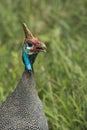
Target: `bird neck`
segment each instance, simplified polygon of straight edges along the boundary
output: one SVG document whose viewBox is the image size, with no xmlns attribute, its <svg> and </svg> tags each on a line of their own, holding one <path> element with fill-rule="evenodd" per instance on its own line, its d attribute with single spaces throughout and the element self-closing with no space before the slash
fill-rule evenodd
<svg viewBox="0 0 87 130">
<path fill-rule="evenodd" d="M 34 53 L 36 54 L 29 55 L 28 58 L 29 58 L 32 65 L 34 64 L 36 58 L 38 53 Z"/>
<path fill-rule="evenodd" d="M 25 71 L 24 71 L 21 79 L 18 85 L 18 88 L 20 92 L 18 92 L 22 95 L 25 95 L 22 97 L 26 97 L 31 95 L 31 96 L 35 95 L 36 91 L 35 87 L 36 87 L 35 81 L 34 78 L 34 73 L 33 72 L 29 72 L 29 71 L 25 69 Z"/>
<path fill-rule="evenodd" d="M 14 99 L 14 102 L 13 103 L 17 101 L 18 101 L 21 106 L 21 101 L 22 103 L 22 105 L 26 106 L 26 104 L 30 104 L 31 102 L 35 100 L 36 101 L 37 96 L 38 98 L 38 94 L 36 90 L 36 86 L 34 78 L 34 73 L 33 72 L 29 72 L 29 71 L 25 69 L 25 71 L 24 71 L 20 80 L 14 92 L 13 91 L 12 100 Z"/>
<path fill-rule="evenodd" d="M 25 66 L 26 70 L 31 71 L 33 71 L 33 64 L 36 58 L 37 54 L 37 53 L 30 55 L 29 55 L 25 52 L 24 51 L 22 55 L 23 59 L 23 62 Z"/>
</svg>

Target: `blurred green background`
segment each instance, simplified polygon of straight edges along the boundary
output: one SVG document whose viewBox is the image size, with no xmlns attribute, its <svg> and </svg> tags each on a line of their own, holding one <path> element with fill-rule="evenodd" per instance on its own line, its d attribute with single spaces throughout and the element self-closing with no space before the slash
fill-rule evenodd
<svg viewBox="0 0 87 130">
<path fill-rule="evenodd" d="M 23 66 L 21 55 L 22 57 L 22 46 L 24 38 L 24 33 L 21 24 L 22 22 L 26 22 L 26 23 L 34 35 L 46 43 L 47 47 L 47 54 L 40 53 L 34 65 L 35 71 L 35 77 L 37 85 L 37 89 L 40 97 L 43 103 L 44 109 L 48 119 L 49 126 L 49 130 L 87 130 L 87 79 L 86 81 L 87 75 L 87 0 L 28 0 L 13 0 L 15 1 L 10 0 L 4 1 L 5 0 L 0 0 L 0 102 L 3 102 L 9 94 L 13 91 L 17 84 L 22 74 L 24 69 L 24 64 Z"/>
</svg>

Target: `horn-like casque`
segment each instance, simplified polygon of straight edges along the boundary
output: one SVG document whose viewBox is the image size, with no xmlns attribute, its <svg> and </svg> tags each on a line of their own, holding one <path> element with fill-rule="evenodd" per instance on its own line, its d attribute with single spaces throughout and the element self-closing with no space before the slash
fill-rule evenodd
<svg viewBox="0 0 87 130">
<path fill-rule="evenodd" d="M 28 28 L 26 24 L 24 23 L 22 23 L 22 24 L 24 31 L 26 40 L 27 39 L 32 39 L 34 37 L 31 32 Z"/>
</svg>

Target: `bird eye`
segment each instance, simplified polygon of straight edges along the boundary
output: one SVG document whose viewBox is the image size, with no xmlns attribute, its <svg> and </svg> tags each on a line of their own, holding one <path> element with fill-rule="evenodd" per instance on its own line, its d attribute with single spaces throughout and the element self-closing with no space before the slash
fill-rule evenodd
<svg viewBox="0 0 87 130">
<path fill-rule="evenodd" d="M 30 41 L 26 44 L 28 44 L 28 47 L 33 47 L 34 43 L 33 45 L 33 42 Z"/>
</svg>

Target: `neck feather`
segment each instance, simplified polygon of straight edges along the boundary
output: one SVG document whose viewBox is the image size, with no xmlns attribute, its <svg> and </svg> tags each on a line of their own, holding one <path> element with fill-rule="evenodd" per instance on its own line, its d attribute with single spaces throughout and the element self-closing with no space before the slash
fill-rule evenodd
<svg viewBox="0 0 87 130">
<path fill-rule="evenodd" d="M 24 105 L 29 104 L 34 100 L 36 101 L 36 99 L 38 96 L 37 92 L 35 86 L 36 88 L 35 79 L 34 81 L 34 76 L 33 72 L 28 72 L 30 71 L 25 70 L 22 76 L 22 77 L 19 82 L 17 86 L 17 87 L 13 93 L 11 97 L 12 97 L 12 102 L 14 98 L 14 100 L 13 104 L 16 100 L 17 103 L 17 100 L 20 105 L 21 103 L 22 100 L 22 106 L 24 104 L 26 104 Z"/>
<path fill-rule="evenodd" d="M 24 73 L 23 74 L 21 79 L 18 85 L 18 88 L 19 88 L 20 92 L 22 94 L 22 93 L 26 95 L 30 93 L 34 92 L 36 84 L 35 84 L 35 80 L 34 80 L 34 73 L 33 72 L 29 72 L 28 70 L 25 69 Z M 32 90 L 33 90 L 33 91 Z M 23 92 L 24 92 L 24 93 Z"/>
</svg>

